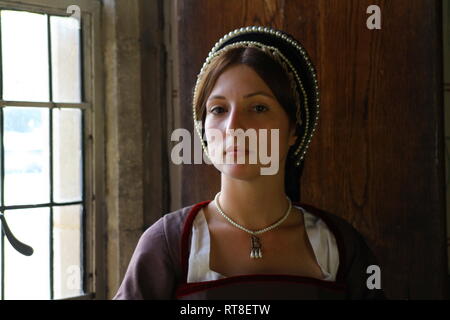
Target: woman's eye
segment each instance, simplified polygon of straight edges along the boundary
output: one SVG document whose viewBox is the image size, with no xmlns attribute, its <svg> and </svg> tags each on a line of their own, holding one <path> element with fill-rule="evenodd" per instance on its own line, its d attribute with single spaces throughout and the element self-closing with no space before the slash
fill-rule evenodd
<svg viewBox="0 0 450 320">
<path fill-rule="evenodd" d="M 269 110 L 267 109 L 269 108 L 263 105 L 256 105 L 255 107 L 254 105 L 254 109 L 259 113 Z"/>
<path fill-rule="evenodd" d="M 215 106 L 217 107 L 214 107 L 210 109 L 210 113 L 217 114 L 222 113 L 224 110 L 224 108 L 219 106 Z"/>
</svg>

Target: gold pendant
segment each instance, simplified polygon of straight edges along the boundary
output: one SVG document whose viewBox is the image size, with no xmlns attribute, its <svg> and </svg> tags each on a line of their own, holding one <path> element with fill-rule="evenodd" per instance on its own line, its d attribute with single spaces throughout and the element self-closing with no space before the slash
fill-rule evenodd
<svg viewBox="0 0 450 320">
<path fill-rule="evenodd" d="M 253 235 L 252 234 L 251 243 L 251 249 L 250 258 L 255 259 L 262 258 L 262 251 L 261 244 L 259 238 Z"/>
</svg>

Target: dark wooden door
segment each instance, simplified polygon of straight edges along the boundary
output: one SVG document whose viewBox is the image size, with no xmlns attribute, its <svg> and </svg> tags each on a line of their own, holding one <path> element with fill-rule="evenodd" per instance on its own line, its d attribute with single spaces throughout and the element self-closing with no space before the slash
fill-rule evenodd
<svg viewBox="0 0 450 320">
<path fill-rule="evenodd" d="M 219 38 L 233 29 L 250 25 L 268 25 L 287 31 L 302 42 L 317 67 L 321 92 L 321 114 L 319 126 L 307 156 L 301 182 L 301 200 L 345 218 L 363 234 L 379 259 L 382 269 L 382 285 L 389 298 L 446 298 L 447 267 L 445 225 L 443 142 L 441 2 L 436 0 L 355 1 L 329 0 L 254 0 L 250 1 L 232 0 L 183 0 L 177 2 L 178 45 L 180 114 L 182 127 L 193 130 L 191 103 L 191 96 L 197 75 L 209 50 Z M 181 173 L 181 205 L 185 206 L 212 198 L 220 187 L 220 173 L 211 165 L 183 165 Z M 370 30 L 366 27 L 367 7 L 374 4 L 381 8 L 382 30 Z"/>
</svg>

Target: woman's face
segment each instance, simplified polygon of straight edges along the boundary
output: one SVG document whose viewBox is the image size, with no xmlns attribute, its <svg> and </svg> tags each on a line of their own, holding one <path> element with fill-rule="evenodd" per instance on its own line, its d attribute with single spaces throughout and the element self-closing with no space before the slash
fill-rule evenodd
<svg viewBox="0 0 450 320">
<path fill-rule="evenodd" d="M 206 102 L 205 134 L 208 142 L 208 153 L 215 167 L 223 173 L 238 179 L 250 179 L 261 175 L 261 168 L 266 168 L 274 165 L 267 162 L 269 158 L 273 161 L 278 161 L 277 168 L 283 168 L 289 148 L 296 142 L 295 127 L 290 128 L 288 115 L 279 103 L 270 89 L 253 69 L 243 64 L 228 67 L 218 78 Z M 236 130 L 241 128 L 246 135 L 256 137 L 257 140 L 247 138 L 243 140 L 236 139 L 231 130 Z M 238 152 L 233 152 L 227 149 L 238 148 Z M 278 129 L 278 138 L 275 134 L 276 130 L 271 129 Z M 251 160 L 254 155 L 258 161 Z M 266 140 L 262 131 L 266 131 Z"/>
</svg>

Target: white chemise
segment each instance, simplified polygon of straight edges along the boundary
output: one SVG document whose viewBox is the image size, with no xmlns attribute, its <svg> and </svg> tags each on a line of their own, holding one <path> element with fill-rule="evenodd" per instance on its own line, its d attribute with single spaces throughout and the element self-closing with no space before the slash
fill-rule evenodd
<svg viewBox="0 0 450 320">
<path fill-rule="evenodd" d="M 322 219 L 308 212 L 299 206 L 295 206 L 303 213 L 307 235 L 314 252 L 317 262 L 325 276 L 322 280 L 327 281 L 335 281 L 339 263 L 339 255 L 335 237 Z M 206 219 L 202 207 L 193 221 L 192 229 L 192 233 L 187 282 L 189 283 L 216 280 L 226 277 L 225 276 L 210 269 L 210 235 Z"/>
</svg>

